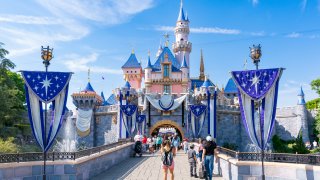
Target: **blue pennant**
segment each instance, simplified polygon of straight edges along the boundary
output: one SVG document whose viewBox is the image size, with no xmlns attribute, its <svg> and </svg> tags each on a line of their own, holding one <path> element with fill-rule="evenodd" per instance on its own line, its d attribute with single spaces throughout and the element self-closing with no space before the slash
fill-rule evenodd
<svg viewBox="0 0 320 180">
<path fill-rule="evenodd" d="M 120 107 L 122 112 L 127 116 L 132 116 L 137 109 L 137 106 L 135 105 L 121 105 Z"/>
<path fill-rule="evenodd" d="M 53 72 L 31 71 L 22 71 L 22 76 L 25 81 L 25 82 L 29 89 L 31 89 L 34 94 L 43 102 L 51 102 L 65 87 L 68 83 L 71 77 L 71 73 L 61 72 Z"/>
<path fill-rule="evenodd" d="M 201 105 L 201 104 L 199 105 L 189 105 L 191 111 L 194 116 L 197 117 L 201 116 L 205 111 L 207 108 L 207 106 L 205 105 Z"/>
<path fill-rule="evenodd" d="M 145 122 L 146 116 L 147 115 L 137 115 L 136 121 L 138 122 L 136 123 L 142 123 L 144 120 Z"/>
<path fill-rule="evenodd" d="M 273 87 L 277 80 L 278 80 L 278 76 L 280 75 L 281 69 L 277 68 L 279 69 L 262 69 L 258 70 L 242 71 L 235 71 L 231 72 L 237 86 L 242 91 L 253 99 L 258 100 L 264 97 L 271 87 Z"/>
</svg>

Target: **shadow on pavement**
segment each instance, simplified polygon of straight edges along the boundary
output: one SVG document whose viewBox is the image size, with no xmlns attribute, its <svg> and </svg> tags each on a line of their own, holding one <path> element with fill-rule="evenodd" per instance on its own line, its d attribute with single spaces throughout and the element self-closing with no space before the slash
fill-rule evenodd
<svg viewBox="0 0 320 180">
<path fill-rule="evenodd" d="M 152 155 L 144 155 L 141 157 L 131 157 L 127 159 L 112 167 L 104 172 L 93 178 L 91 179 L 96 180 L 113 180 L 124 179 L 132 172 L 151 156 Z"/>
</svg>

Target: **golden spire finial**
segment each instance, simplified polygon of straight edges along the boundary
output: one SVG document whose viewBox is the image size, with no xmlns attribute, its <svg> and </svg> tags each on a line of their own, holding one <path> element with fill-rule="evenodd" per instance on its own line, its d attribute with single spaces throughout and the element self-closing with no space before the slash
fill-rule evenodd
<svg viewBox="0 0 320 180">
<path fill-rule="evenodd" d="M 90 82 L 90 67 L 88 70 L 88 82 Z"/>
<path fill-rule="evenodd" d="M 150 48 L 148 51 L 148 57 L 150 57 Z"/>
<path fill-rule="evenodd" d="M 165 39 L 165 47 L 168 47 L 169 41 L 169 36 L 171 36 L 167 33 L 166 33 L 163 35 Z"/>
<path fill-rule="evenodd" d="M 132 48 L 132 50 L 131 54 L 132 54 L 136 53 L 134 52 L 134 48 Z"/>
<path fill-rule="evenodd" d="M 204 66 L 203 53 L 201 48 L 200 66 L 200 73 L 199 78 L 200 80 L 204 80 L 205 77 L 204 72 Z"/>
</svg>

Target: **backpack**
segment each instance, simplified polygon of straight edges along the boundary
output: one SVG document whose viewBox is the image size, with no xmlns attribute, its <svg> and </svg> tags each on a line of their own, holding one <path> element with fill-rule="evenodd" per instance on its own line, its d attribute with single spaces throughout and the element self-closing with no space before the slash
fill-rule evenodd
<svg viewBox="0 0 320 180">
<path fill-rule="evenodd" d="M 171 150 L 167 152 L 165 151 L 162 155 L 161 159 L 163 163 L 163 165 L 167 166 L 171 166 L 173 161 L 173 154 Z"/>
</svg>

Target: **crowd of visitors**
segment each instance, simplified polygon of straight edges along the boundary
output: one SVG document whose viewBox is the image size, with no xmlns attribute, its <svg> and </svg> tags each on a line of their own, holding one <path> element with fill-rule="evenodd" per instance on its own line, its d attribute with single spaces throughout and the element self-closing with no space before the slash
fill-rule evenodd
<svg viewBox="0 0 320 180">
<path fill-rule="evenodd" d="M 214 160 L 217 161 L 217 146 L 214 140 L 214 138 L 209 135 L 204 139 L 199 139 L 198 143 L 192 143 L 186 138 L 181 141 L 181 140 L 177 133 L 173 135 L 161 135 L 150 137 L 145 136 L 141 136 L 141 138 L 135 138 L 135 139 L 141 141 L 143 151 L 148 153 L 153 154 L 157 151 L 160 151 L 161 157 L 161 161 L 163 170 L 164 178 L 166 180 L 169 172 L 171 180 L 175 179 L 174 178 L 174 158 L 179 150 L 183 148 L 183 152 L 187 155 L 190 168 L 190 176 L 197 178 L 212 180 L 213 168 L 213 164 Z M 197 166 L 199 167 L 197 171 Z"/>
</svg>

